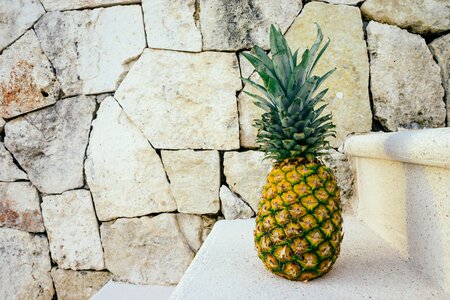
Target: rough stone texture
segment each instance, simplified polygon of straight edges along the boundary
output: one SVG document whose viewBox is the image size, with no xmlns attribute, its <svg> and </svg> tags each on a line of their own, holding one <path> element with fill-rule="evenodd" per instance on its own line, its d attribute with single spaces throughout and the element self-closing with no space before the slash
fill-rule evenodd
<svg viewBox="0 0 450 300">
<path fill-rule="evenodd" d="M 315 1 L 327 2 L 333 4 L 339 4 L 352 5 L 356 5 L 360 3 L 366 1 L 364 0 L 312 0 Z"/>
<path fill-rule="evenodd" d="M 54 106 L 31 113 L 8 122 L 5 127 L 5 145 L 28 175 L 31 182 L 43 193 L 61 193 L 67 190 L 82 187 L 84 183 L 83 176 L 83 161 L 88 140 L 90 125 L 95 107 L 95 97 L 79 96 L 58 101 Z"/>
<path fill-rule="evenodd" d="M 211 213 L 217 213 L 220 208 L 219 196 L 220 180 L 220 161 L 218 151 L 203 151 L 181 150 L 179 151 L 161 151 L 162 160 L 170 182 L 170 188 L 177 203 L 178 211 L 184 213 L 204 214 Z"/>
<path fill-rule="evenodd" d="M 55 285 L 56 293 L 58 297 L 58 300 L 87 300 L 99 290 L 112 278 L 112 274 L 108 272 L 82 271 L 65 270 L 57 268 L 54 268 L 50 271 Z"/>
<path fill-rule="evenodd" d="M 227 187 L 223 185 L 220 189 L 220 197 L 222 205 L 221 210 L 224 216 L 227 220 L 252 218 L 251 217 L 255 215 L 251 208 L 244 202 L 234 193 Z"/>
<path fill-rule="evenodd" d="M 0 117 L 9 118 L 53 104 L 57 100 L 59 93 L 59 84 L 54 74 L 50 63 L 40 47 L 39 42 L 33 30 L 30 30 L 8 48 L 4 50 L 0 57 Z"/>
<path fill-rule="evenodd" d="M 202 243 L 204 242 L 210 233 L 214 225 L 221 217 L 218 218 L 210 216 L 203 215 L 202 217 L 201 215 L 203 222 L 202 239 Z"/>
<path fill-rule="evenodd" d="M 0 226 L 13 228 L 30 232 L 44 232 L 45 230 L 42 218 L 40 206 L 40 199 L 37 190 L 28 182 L 18 182 L 6 183 L 0 182 Z"/>
<path fill-rule="evenodd" d="M 268 31 L 272 23 L 280 27 L 282 31 L 286 30 L 300 11 L 302 7 L 302 0 L 251 0 L 235 1 L 213 0 L 200 0 L 200 22 L 202 30 L 204 50 L 231 50 L 248 49 L 252 47 L 256 44 L 264 48 L 268 48 Z"/>
<path fill-rule="evenodd" d="M 190 247 L 193 251 L 197 252 L 201 246 L 203 242 L 202 238 L 203 228 L 204 222 L 201 216 L 190 214 L 176 214 L 178 224 L 181 232 L 185 238 L 188 243 Z"/>
<path fill-rule="evenodd" d="M 54 294 L 53 282 L 50 276 L 51 265 L 48 248 L 49 248 L 47 240 L 44 236 L 34 235 L 18 230 L 6 228 L 0 228 L 0 262 L 2 263 L 0 275 L 0 299 L 24 299 L 51 300 Z"/>
<path fill-rule="evenodd" d="M 251 64 L 242 54 L 242 53 L 241 51 L 238 55 L 241 73 L 241 77 L 248 78 L 251 76 L 254 71 L 254 67 Z M 243 52 L 248 53 L 250 53 L 250 51 L 243 51 Z"/>
<path fill-rule="evenodd" d="M 175 214 L 161 214 L 152 218 L 148 217 L 135 218 L 131 219 L 119 219 L 113 222 L 104 223 L 100 226 L 103 247 L 105 252 L 105 261 L 107 269 L 113 273 L 116 278 L 136 284 L 176 284 L 180 279 L 189 265 L 194 255 L 179 229 Z"/>
<path fill-rule="evenodd" d="M 258 211 L 258 206 L 262 191 L 262 189 L 266 181 L 266 178 L 272 166 L 268 160 L 263 161 L 264 155 L 262 152 L 256 151 L 247 151 L 245 152 L 226 152 L 224 156 L 224 173 L 226 177 L 226 181 L 230 189 L 241 197 L 254 211 Z"/>
<path fill-rule="evenodd" d="M 101 104 L 93 124 L 85 165 L 86 179 L 92 193 L 98 218 L 102 221 L 109 220 L 119 217 L 131 217 L 160 212 L 176 210 L 176 204 L 171 195 L 169 185 L 160 158 L 142 134 L 130 121 L 113 97 L 108 97 Z"/>
<path fill-rule="evenodd" d="M 434 40 L 433 42 L 428 45 L 430 49 L 438 63 L 441 69 L 442 80 L 444 88 L 446 92 L 447 112 L 447 127 L 450 123 L 450 33 Z"/>
<path fill-rule="evenodd" d="M 107 6 L 126 4 L 136 4 L 141 2 L 141 0 L 63 0 L 65 1 L 57 0 L 41 0 L 42 4 L 45 8 L 46 11 L 65 10 L 70 10 L 84 8 L 106 7 Z"/>
<path fill-rule="evenodd" d="M 14 164 L 13 158 L 11 154 L 7 151 L 2 142 L 0 142 L 0 181 L 7 182 L 9 182 L 19 180 L 24 180 L 28 179 L 28 176 Z"/>
<path fill-rule="evenodd" d="M 329 139 L 333 147 L 337 148 L 343 141 L 347 135 L 353 132 L 366 132 L 371 130 L 372 120 L 368 87 L 369 81 L 369 64 L 367 54 L 366 43 L 364 39 L 363 26 L 359 8 L 345 5 L 335 5 L 318 2 L 311 2 L 306 5 L 299 16 L 289 30 L 286 37 L 291 48 L 295 49 L 300 48 L 300 54 L 307 47 L 311 46 L 316 38 L 317 31 L 314 22 L 320 24 L 325 38 L 329 37 L 331 41 L 330 45 L 313 73 L 321 75 L 334 67 L 338 67 L 333 75 L 327 79 L 321 87 L 330 89 L 325 98 L 329 103 L 329 108 L 333 114 L 333 122 L 336 126 L 336 139 Z"/>
<path fill-rule="evenodd" d="M 387 130 L 395 131 L 399 127 L 439 127 L 444 125 L 446 112 L 443 99 L 444 95 L 444 90 L 441 84 L 440 69 L 427 46 L 424 39 L 419 36 L 393 26 L 371 21 L 367 27 L 368 44 L 371 61 L 371 89 L 374 106 L 374 115 Z"/>
<path fill-rule="evenodd" d="M 35 29 L 44 51 L 52 62 L 58 79 L 66 96 L 80 94 L 96 94 L 114 91 L 128 71 L 132 62 L 140 55 L 145 45 L 145 35 L 143 26 L 141 6 L 120 6 L 90 10 L 61 12 L 57 11 L 48 13 L 35 25 Z"/>
<path fill-rule="evenodd" d="M 341 201 L 343 205 L 343 209 L 345 214 L 349 215 L 353 213 L 356 209 L 356 204 L 353 195 L 353 175 L 351 167 L 345 154 L 339 152 L 331 148 L 328 155 L 323 156 L 322 158 L 326 166 L 330 168 L 335 176 L 340 189 Z"/>
<path fill-rule="evenodd" d="M 43 196 L 42 209 L 42 213 L 50 244 L 50 249 L 52 258 L 61 268 L 77 270 L 89 269 L 100 270 L 104 268 L 103 253 L 99 235 L 98 225 L 91 197 L 90 192 L 86 190 L 67 191 L 61 195 Z"/>
<path fill-rule="evenodd" d="M 361 8 L 362 12 L 370 19 L 380 22 L 398 26 L 404 28 L 409 29 L 414 32 L 422 34 L 437 33 L 450 30 L 450 2 L 446 0 L 429 0 L 425 1 L 421 0 L 368 0 L 363 3 Z"/>
<path fill-rule="evenodd" d="M 2 5 L 0 5 L 0 52 L 18 38 L 36 22 L 45 12 L 39 0 L 2 0 Z"/>
<path fill-rule="evenodd" d="M 187 53 L 146 49 L 115 93 L 116 98 L 132 120 L 142 131 L 155 148 L 172 149 L 216 149 L 227 150 L 239 148 L 239 127 L 235 92 L 241 88 L 239 69 L 236 55 L 231 53 L 208 52 L 200 53 Z"/>
<path fill-rule="evenodd" d="M 142 5 L 144 16 L 145 26 L 148 46 L 152 48 L 156 48 L 178 50 L 198 52 L 202 51 L 202 38 L 198 22 L 195 4 L 197 0 L 177 0 L 173 1 L 159 0 L 143 0 Z"/>
</svg>

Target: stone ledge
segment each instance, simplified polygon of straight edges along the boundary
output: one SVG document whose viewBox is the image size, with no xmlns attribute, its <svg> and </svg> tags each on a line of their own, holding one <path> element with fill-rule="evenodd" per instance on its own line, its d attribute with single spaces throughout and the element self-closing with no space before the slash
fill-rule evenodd
<svg viewBox="0 0 450 300">
<path fill-rule="evenodd" d="M 449 299 L 446 294 L 409 265 L 401 256 L 365 225 L 349 217 L 345 222 L 345 235 L 341 255 L 331 272 L 321 278 L 305 283 L 289 281 L 271 274 L 266 270 L 256 254 L 253 243 L 253 235 L 254 219 L 247 220 L 219 221 L 199 252 L 172 295 L 170 299 L 255 299 L 346 299 L 350 297 L 354 299 Z"/>
<path fill-rule="evenodd" d="M 345 143 L 345 151 L 348 156 L 364 157 L 398 161 L 415 164 L 434 166 L 450 169 L 450 139 L 450 128 L 439 128 L 437 129 L 411 130 L 389 133 L 375 133 L 353 136 L 347 139 Z"/>
</svg>

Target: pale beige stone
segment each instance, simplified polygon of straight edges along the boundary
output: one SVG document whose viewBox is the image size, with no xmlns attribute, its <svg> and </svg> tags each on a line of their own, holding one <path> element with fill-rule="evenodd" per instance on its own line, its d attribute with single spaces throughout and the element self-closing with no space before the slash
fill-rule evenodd
<svg viewBox="0 0 450 300">
<path fill-rule="evenodd" d="M 115 96 L 118 101 L 134 123 L 138 126 L 155 148 L 170 149 L 211 149 L 226 150 L 239 148 L 239 129 L 235 92 L 241 88 L 237 56 L 233 53 L 206 52 L 200 53 L 191 53 L 146 49 L 117 90 Z"/>
<path fill-rule="evenodd" d="M 222 218 L 220 217 L 209 216 L 207 215 L 202 215 L 201 217 L 203 221 L 202 238 L 202 243 L 204 242 L 212 230 L 216 222 Z"/>
<path fill-rule="evenodd" d="M 264 48 L 268 48 L 269 41 L 268 34 L 271 23 L 279 27 L 284 31 L 289 27 L 302 8 L 302 0 L 245 0 L 239 1 L 217 0 L 200 0 L 200 21 L 203 38 L 203 46 L 204 50 L 233 50 L 248 49 L 252 47 L 256 44 Z"/>
<path fill-rule="evenodd" d="M 18 38 L 36 22 L 45 12 L 39 0 L 2 0 L 0 7 L 0 52 Z"/>
<path fill-rule="evenodd" d="M 446 0 L 366 0 L 361 7 L 362 12 L 370 19 L 383 23 L 394 25 L 411 30 L 414 32 L 421 34 L 438 33 L 450 30 L 450 2 Z"/>
<path fill-rule="evenodd" d="M 245 219 L 253 217 L 254 213 L 252 209 L 234 193 L 227 187 L 223 185 L 220 189 L 220 197 L 222 206 L 221 210 L 226 220 Z"/>
<path fill-rule="evenodd" d="M 97 117 L 93 122 L 85 165 L 86 180 L 92 193 L 98 218 L 102 221 L 109 220 L 120 217 L 132 217 L 161 212 L 176 210 L 176 204 L 170 192 L 170 188 L 160 158 L 139 130 L 134 126 L 113 97 L 108 97 L 101 104 L 97 113 Z"/>
<path fill-rule="evenodd" d="M 41 213 L 40 202 L 38 191 L 28 182 L 14 182 L 8 183 L 0 182 L 0 227 L 8 227 L 30 232 L 44 232 L 45 230 Z"/>
<path fill-rule="evenodd" d="M 231 190 L 242 198 L 246 203 L 250 205 L 253 211 L 257 211 L 260 198 L 262 193 L 262 189 L 266 181 L 266 178 L 272 166 L 268 160 L 263 161 L 264 153 L 257 151 L 247 151 L 245 152 L 226 152 L 224 155 L 224 172 L 228 185 Z"/>
<path fill-rule="evenodd" d="M 310 48 L 316 38 L 317 32 L 315 22 L 321 26 L 325 39 L 330 38 L 331 42 L 329 47 L 322 57 L 315 69 L 315 74 L 321 75 L 335 67 L 338 69 L 323 83 L 322 88 L 330 88 L 324 99 L 330 104 L 328 108 L 333 114 L 333 122 L 336 126 L 336 138 L 330 140 L 332 146 L 337 148 L 343 141 L 348 134 L 355 132 L 366 132 L 371 130 L 372 122 L 372 115 L 370 105 L 368 85 L 369 81 L 369 64 L 367 54 L 366 43 L 364 39 L 363 26 L 360 12 L 357 7 L 342 5 L 335 5 L 318 2 L 312 2 L 307 4 L 288 31 L 286 35 L 289 46 L 294 50 L 299 48 L 301 54 L 306 47 Z"/>
<path fill-rule="evenodd" d="M 440 70 L 423 38 L 418 35 L 410 33 L 397 27 L 371 21 L 367 27 L 369 53 L 371 58 L 371 88 L 375 116 L 387 130 L 394 131 L 399 127 L 408 128 L 439 127 L 444 126 L 446 114 L 445 104 L 443 100 L 444 92 L 441 81 Z"/>
<path fill-rule="evenodd" d="M 18 180 L 24 180 L 28 179 L 27 175 L 14 164 L 13 158 L 12 156 L 7 150 L 2 142 L 0 142 L 0 181 L 6 182 L 10 182 Z"/>
<path fill-rule="evenodd" d="M 202 38 L 199 26 L 199 20 L 196 20 L 196 15 L 199 7 L 195 8 L 197 0 L 174 0 L 170 1 L 162 0 L 143 0 L 142 3 L 144 14 L 145 27 L 147 36 L 147 43 L 150 48 L 155 48 L 187 51 L 200 52 L 202 49 Z"/>
<path fill-rule="evenodd" d="M 112 277 L 111 273 L 104 271 L 99 272 L 97 271 L 82 271 L 66 270 L 58 268 L 52 268 L 51 274 L 55 287 L 58 300 L 88 300 L 108 282 Z"/>
<path fill-rule="evenodd" d="M 202 238 L 204 222 L 201 216 L 190 214 L 176 214 L 177 221 L 181 232 L 185 238 L 189 245 L 191 249 L 195 252 L 197 252 L 201 246 L 203 242 Z"/>
<path fill-rule="evenodd" d="M 96 94 L 115 91 L 135 60 L 139 56 L 146 45 L 144 28 L 141 7 L 136 5 L 131 5 L 76 11 L 56 11 L 45 14 L 34 27 L 44 51 L 52 63 L 63 91 L 66 96 L 81 94 Z"/>
<path fill-rule="evenodd" d="M 66 192 L 60 195 L 43 196 L 42 203 L 42 213 L 49 240 L 52 259 L 57 263 L 60 268 L 78 270 L 84 270 L 89 269 L 100 270 L 104 268 L 103 253 L 102 246 L 100 240 L 98 225 L 90 192 L 86 190 L 75 190 Z"/>
<path fill-rule="evenodd" d="M 1 264 L 0 281 L 0 299 L 24 299 L 51 300 L 54 294 L 53 282 L 50 275 L 51 265 L 48 242 L 45 236 L 39 235 L 33 235 L 29 233 L 13 229 L 5 228 L 0 228 L 0 260 Z"/>
<path fill-rule="evenodd" d="M 175 214 L 161 214 L 154 217 L 146 217 L 126 219 L 118 219 L 112 222 L 103 223 L 100 228 L 103 246 L 105 253 L 105 261 L 107 269 L 114 274 L 117 279 L 136 284 L 161 284 L 165 285 L 177 283 L 183 275 L 193 258 L 194 254 L 179 229 Z"/>
<path fill-rule="evenodd" d="M 137 4 L 141 2 L 141 0 L 41 0 L 43 6 L 44 6 L 46 11 L 65 10 L 69 10 L 85 8 L 105 7 L 110 6 L 116 5 L 131 4 Z"/>
<path fill-rule="evenodd" d="M 244 57 L 242 53 L 250 53 L 250 51 L 243 51 L 238 54 L 239 62 L 241 73 L 241 77 L 245 78 L 249 78 L 255 70 L 252 64 Z"/>
<path fill-rule="evenodd" d="M 79 96 L 58 101 L 54 106 L 48 107 L 15 119 L 8 122 L 5 127 L 5 146 L 11 152 L 22 168 L 26 171 L 31 182 L 43 193 L 61 193 L 70 189 L 79 188 L 84 185 L 83 170 L 83 163 L 95 106 L 95 97 Z"/>
<path fill-rule="evenodd" d="M 202 214 L 213 213 L 217 213 L 220 208 L 219 196 L 220 180 L 220 161 L 218 151 L 203 151 L 182 150 L 178 151 L 162 151 L 161 154 L 163 163 L 169 179 L 172 193 L 177 203 L 178 211 L 184 213 Z"/>
<path fill-rule="evenodd" d="M 366 1 L 364 0 L 312 0 L 315 1 L 327 2 L 333 4 L 339 4 L 352 5 L 356 5 L 360 3 Z"/>
<path fill-rule="evenodd" d="M 11 118 L 52 104 L 56 102 L 59 96 L 59 84 L 53 72 L 51 64 L 41 49 L 39 42 L 33 30 L 30 30 L 13 44 L 2 52 L 0 56 L 0 117 Z"/>
</svg>

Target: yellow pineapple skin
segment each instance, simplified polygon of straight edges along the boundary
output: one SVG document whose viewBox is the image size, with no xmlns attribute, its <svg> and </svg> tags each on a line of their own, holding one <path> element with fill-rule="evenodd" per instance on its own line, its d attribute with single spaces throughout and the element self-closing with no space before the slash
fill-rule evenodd
<svg viewBox="0 0 450 300">
<path fill-rule="evenodd" d="M 301 158 L 295 158 L 278 163 L 270 172 L 263 190 L 256 218 L 256 227 L 254 233 L 254 238 L 258 255 L 268 270 L 287 279 L 305 282 L 318 277 L 329 271 L 339 255 L 343 232 L 342 210 L 340 199 L 340 193 L 333 173 L 318 160 L 311 161 Z"/>
</svg>

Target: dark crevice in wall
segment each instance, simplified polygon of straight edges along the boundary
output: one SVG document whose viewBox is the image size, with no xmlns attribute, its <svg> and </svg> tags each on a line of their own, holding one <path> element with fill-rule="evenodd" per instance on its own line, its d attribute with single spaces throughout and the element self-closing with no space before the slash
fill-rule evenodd
<svg viewBox="0 0 450 300">
<path fill-rule="evenodd" d="M 122 6 L 127 6 L 140 5 L 141 7 L 141 2 L 140 0 L 136 0 L 136 1 L 129 3 L 124 3 L 116 4 L 118 3 L 103 4 L 93 7 L 85 7 L 70 9 L 65 9 L 55 10 L 58 11 L 62 12 L 71 11 L 77 11 L 90 10 L 104 8 L 108 8 Z"/>
</svg>

